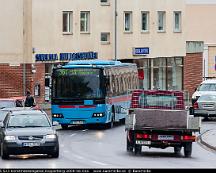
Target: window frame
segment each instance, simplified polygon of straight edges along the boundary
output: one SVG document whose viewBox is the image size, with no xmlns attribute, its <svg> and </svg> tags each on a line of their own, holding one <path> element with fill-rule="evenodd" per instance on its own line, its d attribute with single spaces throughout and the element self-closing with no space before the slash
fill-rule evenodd
<svg viewBox="0 0 216 173">
<path fill-rule="evenodd" d="M 173 32 L 177 33 L 182 32 L 182 12 L 180 11 L 174 11 L 173 14 L 174 21 L 173 26 Z M 179 17 L 178 21 L 179 19 L 179 24 L 178 22 L 179 28 L 176 28 L 176 15 L 177 13 Z"/>
<path fill-rule="evenodd" d="M 166 32 L 166 11 L 158 11 L 157 15 L 158 13 L 157 26 L 157 32 L 164 33 L 162 32 Z M 161 17 L 162 21 L 162 27 L 164 28 L 160 29 L 161 26 L 160 25 L 161 21 L 160 23 L 160 17 L 162 13 L 162 19 Z"/>
<path fill-rule="evenodd" d="M 124 23 L 124 26 L 123 24 L 124 28 L 124 33 L 132 33 L 133 31 L 133 27 L 132 26 L 133 24 L 132 17 L 133 19 L 132 15 L 132 11 L 124 11 L 124 21 L 123 19 Z M 129 18 L 130 16 L 129 21 L 129 30 L 126 30 L 126 14 L 129 14 Z"/>
<path fill-rule="evenodd" d="M 80 33 L 90 33 L 90 11 L 80 11 Z M 81 17 L 82 13 L 86 14 L 85 15 L 84 19 L 83 17 L 84 21 L 84 25 L 85 23 L 84 28 L 86 29 L 82 30 L 81 31 L 82 26 L 81 28 L 82 16 Z"/>
<path fill-rule="evenodd" d="M 62 11 L 62 31 L 63 35 L 73 34 L 73 11 Z M 67 31 L 64 31 L 64 14 L 68 15 L 67 16 Z"/>
<path fill-rule="evenodd" d="M 100 36 L 100 40 L 101 44 L 110 44 L 110 32 L 101 32 Z M 102 40 L 102 34 L 107 34 L 107 40 L 105 41 Z"/>
<path fill-rule="evenodd" d="M 105 2 L 101 2 L 103 1 L 101 0 L 100 1 L 101 6 L 109 6 L 110 4 L 110 0 L 106 0 Z"/>
<path fill-rule="evenodd" d="M 149 11 L 141 11 L 141 31 L 142 33 L 146 33 L 149 32 L 149 19 L 150 21 L 149 16 Z M 146 14 L 146 30 L 143 29 L 143 16 L 144 18 L 143 14 Z"/>
</svg>

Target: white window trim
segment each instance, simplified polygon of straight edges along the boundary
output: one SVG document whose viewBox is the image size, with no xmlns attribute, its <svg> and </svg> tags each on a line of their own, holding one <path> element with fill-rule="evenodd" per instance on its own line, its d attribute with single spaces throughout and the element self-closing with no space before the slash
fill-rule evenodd
<svg viewBox="0 0 216 173">
<path fill-rule="evenodd" d="M 124 21 L 123 19 L 124 23 L 123 28 L 124 26 L 123 30 L 124 28 L 124 33 L 130 33 L 128 34 L 133 33 L 133 27 L 132 26 L 133 24 L 132 17 L 133 19 L 132 15 L 133 17 L 132 11 L 124 11 L 124 16 L 123 17 Z M 130 30 L 128 31 L 125 30 L 125 14 L 128 13 L 130 14 Z"/>
<path fill-rule="evenodd" d="M 164 11 L 158 11 L 158 15 L 157 18 L 158 16 L 157 21 L 157 32 L 160 33 L 165 33 L 166 31 L 166 12 Z M 159 30 L 159 13 L 163 13 L 163 30 Z"/>
<path fill-rule="evenodd" d="M 62 26 L 63 24 L 63 14 L 66 13 L 67 13 L 68 16 L 70 13 L 70 17 L 68 19 L 67 23 L 69 23 L 68 27 L 70 27 L 70 29 L 68 30 L 71 30 L 66 32 L 62 31 L 63 35 L 72 35 L 73 33 L 73 11 L 62 11 Z"/>
<path fill-rule="evenodd" d="M 83 34 L 90 34 L 90 11 L 80 11 L 80 33 Z M 87 31 L 81 31 L 81 13 L 88 13 L 87 24 Z"/>
<path fill-rule="evenodd" d="M 176 33 L 181 33 L 182 31 L 182 12 L 180 11 L 174 11 L 173 16 L 174 19 L 173 22 L 174 20 L 173 25 L 173 32 Z M 179 23 L 179 29 L 176 29 L 175 26 L 176 22 L 175 24 L 176 20 L 175 22 L 175 14 L 178 13 L 180 14 Z"/>
<path fill-rule="evenodd" d="M 110 0 L 107 0 L 107 2 L 102 2 L 100 1 L 101 6 L 110 6 Z"/>
<path fill-rule="evenodd" d="M 149 17 L 150 19 L 149 14 L 150 14 L 149 11 L 141 11 L 141 33 L 149 33 L 150 32 L 149 29 L 150 26 L 149 25 L 150 22 L 148 21 L 150 20 Z M 143 15 L 143 14 L 147 14 L 147 30 L 143 30 L 142 26 L 142 22 L 144 21 L 142 21 L 143 17 L 142 19 Z"/>
<path fill-rule="evenodd" d="M 102 45 L 105 45 L 110 44 L 110 32 L 101 32 L 100 37 L 100 41 Z M 108 34 L 108 40 L 106 41 L 102 41 L 101 39 L 101 35 L 104 34 Z"/>
</svg>

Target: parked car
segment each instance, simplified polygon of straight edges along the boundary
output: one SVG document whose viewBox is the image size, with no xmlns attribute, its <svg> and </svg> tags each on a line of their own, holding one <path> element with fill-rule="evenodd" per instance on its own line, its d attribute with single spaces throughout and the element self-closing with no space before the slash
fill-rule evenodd
<svg viewBox="0 0 216 173">
<path fill-rule="evenodd" d="M 194 110 L 194 116 L 199 116 L 207 118 L 210 117 L 216 117 L 216 94 L 212 95 L 214 94 L 203 94 L 205 95 L 201 95 L 196 102 L 195 102 L 193 106 Z"/>
<path fill-rule="evenodd" d="M 215 94 L 216 96 L 216 80 L 214 79 L 210 79 L 203 81 L 195 90 L 195 91 L 192 96 L 192 105 L 196 102 L 201 95 L 206 94 Z"/>
<path fill-rule="evenodd" d="M 40 110 L 36 110 L 23 108 L 23 110 L 13 110 L 8 112 L 3 122 L 0 122 L 0 147 L 1 155 L 2 159 L 8 159 L 10 155 L 25 154 L 46 154 L 51 156 L 55 158 L 59 158 L 59 145 L 58 136 L 56 131 L 52 125 L 50 120 L 45 112 Z"/>
<path fill-rule="evenodd" d="M 25 97 L 13 97 L 9 98 L 0 98 L 0 109 L 6 108 L 19 107 L 24 107 L 24 105 Z"/>
</svg>

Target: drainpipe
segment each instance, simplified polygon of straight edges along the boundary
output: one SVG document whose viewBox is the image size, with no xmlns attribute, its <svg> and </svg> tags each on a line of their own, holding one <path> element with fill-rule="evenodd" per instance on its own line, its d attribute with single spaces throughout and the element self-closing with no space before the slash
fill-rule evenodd
<svg viewBox="0 0 216 173">
<path fill-rule="evenodd" d="M 117 0 L 113 0 L 115 1 L 114 7 L 115 5 L 114 10 L 115 8 L 114 13 L 115 17 L 114 18 L 114 60 L 117 61 L 117 14 L 118 16 L 117 11 Z"/>
</svg>

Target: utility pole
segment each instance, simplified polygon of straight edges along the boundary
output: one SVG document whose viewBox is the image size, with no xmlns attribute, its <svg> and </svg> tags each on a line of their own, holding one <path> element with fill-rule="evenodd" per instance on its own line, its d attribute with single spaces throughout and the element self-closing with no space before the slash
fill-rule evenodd
<svg viewBox="0 0 216 173">
<path fill-rule="evenodd" d="M 114 60 L 117 61 L 117 14 L 118 16 L 117 11 L 117 0 L 113 0 L 115 1 L 114 6 L 115 4 L 114 11 L 114 16 L 115 14 L 114 21 L 114 28 L 115 26 L 114 31 Z"/>
</svg>

